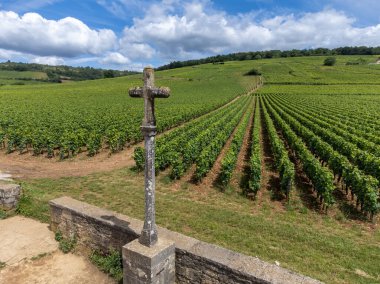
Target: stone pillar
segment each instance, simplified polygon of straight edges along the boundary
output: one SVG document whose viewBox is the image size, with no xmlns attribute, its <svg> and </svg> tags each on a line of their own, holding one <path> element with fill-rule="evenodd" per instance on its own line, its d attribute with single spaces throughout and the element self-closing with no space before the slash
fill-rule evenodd
<svg viewBox="0 0 380 284">
<path fill-rule="evenodd" d="M 175 284 L 175 243 L 159 237 L 157 243 L 151 247 L 144 246 L 137 240 L 131 242 L 125 245 L 122 250 L 123 258 L 123 284 Z"/>
<path fill-rule="evenodd" d="M 0 184 L 0 209 L 7 210 L 15 209 L 17 207 L 21 192 L 21 186 L 16 184 Z"/>
<path fill-rule="evenodd" d="M 150 247 L 154 245 L 157 241 L 158 237 L 155 219 L 155 144 L 156 126 L 142 126 L 141 128 L 144 136 L 145 144 L 145 216 L 143 229 L 140 238 L 140 243 L 146 246 Z"/>
</svg>

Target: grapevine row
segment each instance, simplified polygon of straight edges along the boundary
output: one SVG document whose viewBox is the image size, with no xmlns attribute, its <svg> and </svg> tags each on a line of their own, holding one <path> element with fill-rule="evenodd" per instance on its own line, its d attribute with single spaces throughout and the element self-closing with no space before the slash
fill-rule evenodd
<svg viewBox="0 0 380 284">
<path fill-rule="evenodd" d="M 183 156 L 184 165 L 188 167 L 191 163 L 195 162 L 196 168 L 194 175 L 196 181 L 201 181 L 206 175 L 212 167 L 224 145 L 244 115 L 251 104 L 252 96 L 249 101 L 244 108 L 237 113 L 231 120 L 227 120 L 225 123 L 221 124 L 214 128 L 214 133 L 212 134 L 206 130 L 205 135 L 201 135 L 198 139 L 188 143 L 185 147 L 186 151 Z"/>
<path fill-rule="evenodd" d="M 163 170 L 175 163 L 178 158 L 178 151 L 182 151 L 183 147 L 188 141 L 193 139 L 197 136 L 209 126 L 214 124 L 219 121 L 224 117 L 233 115 L 238 109 L 242 107 L 245 100 L 240 98 L 228 105 L 202 117 L 192 121 L 182 127 L 180 127 L 158 138 L 156 142 L 156 152 L 155 165 L 157 171 Z M 142 170 L 144 166 L 144 151 L 142 147 L 136 147 L 135 150 L 134 158 L 138 169 Z"/>
<path fill-rule="evenodd" d="M 295 169 L 294 165 L 290 160 L 285 146 L 283 142 L 279 137 L 275 128 L 272 120 L 267 112 L 265 105 L 263 103 L 262 107 L 264 115 L 266 126 L 268 133 L 271 147 L 274 157 L 276 169 L 277 169 L 280 175 L 280 181 L 281 189 L 285 194 L 288 200 L 290 191 L 294 182 L 295 176 Z"/>
<path fill-rule="evenodd" d="M 348 132 L 356 134 L 359 137 L 363 137 L 369 141 L 374 142 L 372 143 L 380 144 L 379 131 L 372 127 L 366 122 L 358 118 L 354 118 L 354 115 L 350 114 L 350 117 L 345 116 L 338 113 L 326 107 L 316 106 L 311 104 L 310 100 L 305 101 L 305 99 L 301 100 L 294 98 L 289 98 L 289 96 L 281 96 L 281 101 L 287 104 L 296 105 L 300 107 L 307 105 L 307 109 L 303 109 L 312 115 L 316 115 L 320 118 L 327 122 L 334 124 L 340 128 Z M 274 95 L 278 98 L 278 94 Z M 323 115 L 318 113 L 323 112 Z"/>
<path fill-rule="evenodd" d="M 156 166 L 161 170 L 162 170 L 173 164 L 178 164 L 178 153 L 184 154 L 180 151 L 184 150 L 183 146 L 190 141 L 196 138 L 201 133 L 211 125 L 218 123 L 222 120 L 226 120 L 226 117 L 231 117 L 244 105 L 245 99 L 239 99 L 225 108 L 220 110 L 209 117 L 202 119 L 198 122 L 190 123 L 184 128 L 181 134 L 176 135 L 176 137 L 170 141 L 165 137 L 158 139 L 157 154 L 157 161 Z"/>
<path fill-rule="evenodd" d="M 290 115 L 281 110 L 278 106 L 274 105 L 270 107 L 278 118 L 285 121 L 305 142 L 311 151 L 320 158 L 323 162 L 327 163 L 329 167 L 338 178 L 338 180 L 343 180 L 346 186 L 346 189 L 351 189 L 351 192 L 357 196 L 357 200 L 361 205 L 362 209 L 372 215 L 379 210 L 377 201 L 378 197 L 377 193 L 378 181 L 371 176 L 365 175 L 356 167 L 349 162 L 347 158 L 336 151 L 327 143 L 322 140 L 311 131 Z"/>
<path fill-rule="evenodd" d="M 325 117 L 325 115 L 320 114 L 313 112 L 307 111 L 303 109 L 301 110 L 298 108 L 290 105 L 290 103 L 286 103 L 288 109 L 300 114 L 311 121 L 323 127 L 332 131 L 343 138 L 344 138 L 351 143 L 355 144 L 361 149 L 373 153 L 375 156 L 380 157 L 380 146 L 368 140 L 361 137 L 363 133 L 356 129 L 352 129 L 348 130 L 345 126 L 340 124 L 336 119 L 329 119 Z M 276 100 L 283 103 L 285 102 L 276 96 Z M 377 141 L 378 137 L 375 138 Z"/>
<path fill-rule="evenodd" d="M 221 165 L 221 169 L 219 175 L 219 180 L 223 186 L 227 186 L 230 181 L 237 162 L 238 157 L 243 141 L 253 110 L 252 106 L 250 106 L 238 128 L 231 142 L 229 149 L 226 154 L 222 160 Z"/>
<path fill-rule="evenodd" d="M 249 175 L 248 186 L 246 194 L 251 194 L 255 197 L 261 186 L 261 157 L 262 151 L 260 141 L 261 120 L 260 113 L 260 102 L 256 96 L 256 103 L 254 116 L 254 120 L 252 132 L 251 143 L 249 166 Z"/>
<path fill-rule="evenodd" d="M 355 128 L 359 128 L 365 131 L 369 131 L 372 133 L 380 134 L 380 125 L 377 120 L 374 116 L 376 111 L 373 112 L 366 116 L 363 112 L 363 110 L 356 110 L 351 101 L 350 106 L 345 108 L 341 106 L 338 107 L 331 104 L 331 97 L 329 96 L 329 100 L 324 103 L 323 100 L 319 101 L 317 105 L 319 109 L 323 110 L 324 113 L 332 115 L 340 119 L 346 124 L 350 125 Z M 340 102 L 340 104 L 346 105 L 346 102 Z M 310 98 L 308 104 L 308 106 L 310 102 Z M 349 113 L 351 115 L 346 115 Z"/>
<path fill-rule="evenodd" d="M 332 173 L 325 167 L 323 167 L 310 151 L 306 147 L 302 140 L 289 126 L 274 110 L 268 103 L 265 99 L 265 104 L 275 124 L 282 132 L 289 145 L 294 151 L 296 155 L 302 164 L 303 170 L 311 182 L 312 182 L 313 186 L 324 205 L 328 206 L 333 204 L 334 202 L 333 194 L 332 193 L 335 187 L 334 184 L 334 177 Z"/>
<path fill-rule="evenodd" d="M 86 151 L 91 157 L 106 147 L 111 152 L 116 152 L 131 144 L 142 140 L 140 128 L 143 112 L 143 101 L 129 98 L 126 90 L 138 81 L 126 77 L 115 80 L 96 81 L 56 86 L 35 86 L 8 92 L 0 92 L 0 148 L 4 148 L 9 153 L 17 151 L 21 153 L 31 152 L 35 155 L 58 156 L 63 159 Z M 224 105 L 236 97 L 238 93 L 246 93 L 245 87 L 229 78 L 222 80 L 210 82 L 206 80 L 195 81 L 191 83 L 183 81 L 179 82 L 172 81 L 176 95 L 171 97 L 165 103 L 157 102 L 157 129 L 159 133 L 216 109 Z M 209 88 L 204 89 L 203 86 L 207 81 Z"/>
<path fill-rule="evenodd" d="M 305 126 L 319 136 L 325 141 L 331 145 L 335 150 L 348 157 L 349 160 L 356 165 L 361 169 L 367 174 L 372 176 L 379 180 L 380 178 L 380 159 L 372 154 L 365 151 L 359 150 L 356 146 L 337 135 L 333 132 L 326 128 L 314 123 L 293 111 L 287 110 L 286 105 L 281 108 L 290 115 L 295 118 Z"/>
</svg>

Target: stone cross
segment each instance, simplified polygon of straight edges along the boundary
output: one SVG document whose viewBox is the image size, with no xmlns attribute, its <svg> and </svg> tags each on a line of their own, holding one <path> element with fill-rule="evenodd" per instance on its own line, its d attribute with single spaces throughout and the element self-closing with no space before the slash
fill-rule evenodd
<svg viewBox="0 0 380 284">
<path fill-rule="evenodd" d="M 145 216 L 143 229 L 140 237 L 139 242 L 147 247 L 151 247 L 155 245 L 158 239 L 157 230 L 155 222 L 155 146 L 156 124 L 154 109 L 154 98 L 168 98 L 170 94 L 170 89 L 166 87 L 155 88 L 154 83 L 154 70 L 150 67 L 144 68 L 143 76 L 144 86 L 142 87 L 137 87 L 129 90 L 129 95 L 132 97 L 144 98 L 144 111 L 145 113 L 141 129 L 145 142 Z"/>
</svg>

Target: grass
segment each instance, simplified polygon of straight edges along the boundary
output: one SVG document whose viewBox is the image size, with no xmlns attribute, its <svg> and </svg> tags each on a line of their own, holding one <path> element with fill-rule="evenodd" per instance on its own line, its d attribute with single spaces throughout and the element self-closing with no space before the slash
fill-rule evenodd
<svg viewBox="0 0 380 284">
<path fill-rule="evenodd" d="M 0 70 L 0 87 L 8 86 L 12 85 L 15 86 L 30 85 L 47 83 L 40 81 L 36 81 L 35 79 L 39 80 L 44 79 L 48 79 L 48 78 L 47 74 L 43 72 L 21 71 L 12 71 Z"/>
<path fill-rule="evenodd" d="M 6 263 L 0 261 L 0 270 L 6 267 Z"/>
<path fill-rule="evenodd" d="M 372 278 L 368 278 L 357 271 L 363 271 L 369 276 L 379 280 L 380 246 L 380 234 L 378 229 L 369 223 L 361 223 L 322 214 L 309 209 L 299 200 L 288 205 L 268 200 L 262 204 L 248 200 L 239 194 L 237 188 L 226 195 L 214 189 L 203 189 L 190 184 L 180 184 L 178 191 L 166 178 L 157 178 L 157 220 L 158 224 L 169 229 L 246 254 L 259 257 L 273 263 L 278 260 L 282 266 L 330 283 L 374 283 Z M 28 201 L 20 204 L 20 212 L 46 222 L 49 216 L 48 200 L 65 195 L 137 218 L 143 219 L 144 209 L 143 175 L 128 169 L 124 169 L 111 172 L 95 174 L 84 177 L 75 177 L 52 180 L 45 179 L 24 181 L 22 185 Z"/>
<path fill-rule="evenodd" d="M 378 77 L 380 73 L 380 65 L 346 65 L 347 62 L 360 58 L 364 58 L 369 62 L 375 62 L 377 56 L 337 56 L 337 63 L 333 66 L 323 66 L 323 62 L 326 57 L 320 56 L 322 57 L 309 57 L 287 58 L 283 58 L 267 60 L 260 60 L 255 63 L 256 67 L 260 68 L 265 78 L 265 84 L 304 84 L 308 85 L 329 84 L 372 84 L 378 81 Z"/>
<path fill-rule="evenodd" d="M 19 201 L 16 211 L 19 214 L 30 217 L 36 219 L 37 219 L 43 222 L 48 223 L 50 219 L 50 217 L 49 213 L 47 209 L 47 204 L 43 204 L 43 202 L 33 199 L 27 190 L 24 190 Z"/>
<path fill-rule="evenodd" d="M 12 71 L 0 70 L 0 78 L 3 79 L 21 79 L 19 78 L 26 79 L 46 79 L 48 78 L 46 73 L 42 72 L 22 71 Z"/>
<path fill-rule="evenodd" d="M 59 241 L 59 248 L 62 252 L 66 254 L 74 250 L 74 249 L 76 245 L 76 237 L 74 236 L 68 239 L 63 238 L 62 233 L 59 231 L 57 231 L 55 235 L 55 239 L 58 243 Z"/>
<path fill-rule="evenodd" d="M 6 212 L 5 212 L 1 210 L 0 211 L 0 220 L 3 219 L 5 219 L 7 216 Z"/>
<path fill-rule="evenodd" d="M 46 256 L 50 254 L 48 253 L 44 252 L 46 253 L 41 253 L 36 256 L 34 256 L 30 259 L 33 261 L 35 261 L 45 257 Z"/>
<path fill-rule="evenodd" d="M 108 274 L 115 279 L 118 283 L 122 283 L 123 273 L 122 261 L 122 257 L 120 253 L 116 250 L 112 250 L 108 255 L 104 255 L 101 253 L 97 251 L 93 251 L 91 255 L 90 254 L 90 259 L 99 269 Z"/>
<path fill-rule="evenodd" d="M 16 214 L 15 210 L 3 211 L 5 210 L 0 209 L 0 220 L 8 218 L 14 216 Z"/>
</svg>

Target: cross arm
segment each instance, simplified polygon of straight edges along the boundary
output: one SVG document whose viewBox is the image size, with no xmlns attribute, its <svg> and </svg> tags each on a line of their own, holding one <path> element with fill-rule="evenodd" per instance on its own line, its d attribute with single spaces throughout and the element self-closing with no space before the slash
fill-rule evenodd
<svg viewBox="0 0 380 284">
<path fill-rule="evenodd" d="M 161 87 L 157 88 L 148 88 L 148 90 L 147 92 L 149 97 L 158 98 L 168 98 L 170 95 L 170 88 L 166 87 Z M 144 95 L 144 88 L 140 87 L 137 87 L 129 89 L 129 93 L 130 97 L 143 97 Z"/>
<path fill-rule="evenodd" d="M 143 97 L 143 88 L 141 87 L 137 87 L 129 89 L 129 93 L 130 97 Z"/>
<path fill-rule="evenodd" d="M 161 87 L 157 88 L 154 88 L 149 90 L 150 95 L 154 97 L 155 98 L 168 98 L 170 95 L 170 88 L 166 87 Z"/>
</svg>

